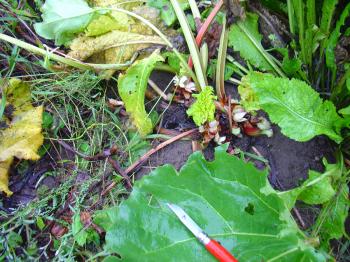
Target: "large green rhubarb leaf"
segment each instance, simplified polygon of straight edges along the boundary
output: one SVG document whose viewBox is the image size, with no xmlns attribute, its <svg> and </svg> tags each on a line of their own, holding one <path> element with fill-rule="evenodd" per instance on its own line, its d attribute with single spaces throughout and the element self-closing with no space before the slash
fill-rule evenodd
<svg viewBox="0 0 350 262">
<path fill-rule="evenodd" d="M 106 226 L 106 250 L 120 255 L 123 261 L 216 261 L 169 209 L 165 204 L 169 202 L 179 205 L 212 237 L 218 241 L 241 261 L 326 261 L 324 256 L 309 245 L 307 240 L 297 227 L 283 201 L 271 187 L 267 179 L 267 172 L 257 170 L 254 166 L 226 153 L 226 147 L 221 147 L 216 150 L 214 162 L 207 162 L 201 154 L 197 152 L 191 155 L 179 174 L 170 164 L 159 168 L 136 183 L 130 197 L 119 206 L 99 215 L 99 221 Z"/>
<path fill-rule="evenodd" d="M 145 109 L 144 101 L 145 93 L 147 86 L 147 82 L 152 71 L 157 62 L 165 60 L 158 52 L 154 52 L 152 55 L 136 62 L 130 67 L 128 69 L 124 75 L 120 75 L 118 79 L 118 91 L 121 98 L 125 104 L 126 111 L 131 115 L 131 119 L 141 135 L 145 135 L 152 132 L 152 122 L 148 114 Z"/>
<path fill-rule="evenodd" d="M 88 6 L 88 4 L 83 0 L 46 0 L 45 4 L 42 7 L 42 13 L 43 22 L 34 24 L 35 31 L 41 36 L 47 39 L 54 39 L 56 45 L 66 44 L 72 40 L 76 34 L 76 33 L 83 32 L 93 17 L 93 16 L 96 11 Z"/>
<path fill-rule="evenodd" d="M 349 122 L 339 116 L 333 103 L 329 101 L 324 101 L 320 98 L 319 94 L 303 81 L 295 79 L 290 80 L 286 78 L 280 78 L 267 74 L 253 72 L 242 78 L 242 84 L 239 89 L 241 93 L 250 93 L 249 98 L 248 105 L 254 105 L 253 108 L 257 110 L 257 105 L 269 114 L 271 121 L 279 125 L 283 134 L 297 141 L 307 141 L 318 135 L 326 135 L 339 144 L 342 140 L 340 132 L 342 127 L 347 126 Z"/>
</svg>

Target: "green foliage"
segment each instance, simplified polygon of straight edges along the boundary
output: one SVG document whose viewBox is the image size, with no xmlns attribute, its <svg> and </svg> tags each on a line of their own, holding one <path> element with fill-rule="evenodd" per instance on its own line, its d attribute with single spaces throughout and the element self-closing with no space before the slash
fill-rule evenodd
<svg viewBox="0 0 350 262">
<path fill-rule="evenodd" d="M 176 73 L 177 74 L 183 75 L 183 74 L 185 71 L 178 56 L 173 52 L 165 51 L 167 52 L 163 52 L 162 55 L 166 61 L 166 62 Z M 183 60 L 187 60 L 189 56 L 190 55 L 184 54 L 179 54 L 185 59 Z"/>
<path fill-rule="evenodd" d="M 147 0 L 147 5 L 156 8 L 160 11 L 160 16 L 164 22 L 167 26 L 171 26 L 176 22 L 177 18 L 174 10 L 169 0 Z M 189 8 L 189 4 L 187 0 L 180 0 L 179 2 L 181 7 L 183 10 L 187 10 Z"/>
<path fill-rule="evenodd" d="M 151 56 L 138 61 L 128 68 L 125 74 L 119 76 L 118 81 L 118 91 L 121 98 L 125 104 L 126 111 L 129 113 L 134 124 L 142 136 L 146 135 L 152 131 L 153 127 L 152 122 L 145 109 L 144 102 L 144 98 L 148 79 L 157 62 L 164 61 L 163 57 L 158 54 L 158 52 L 154 52 Z"/>
<path fill-rule="evenodd" d="M 261 0 L 261 3 L 270 9 L 276 11 L 276 12 L 287 13 L 287 6 L 285 2 L 286 1 L 274 0 Z"/>
<path fill-rule="evenodd" d="M 238 73 L 242 74 L 238 67 L 232 63 L 228 62 L 225 63 L 225 68 L 224 79 L 225 81 L 229 79 L 233 74 L 238 72 Z M 217 63 L 217 59 L 211 59 L 209 65 L 207 69 L 207 76 L 212 79 L 214 80 L 215 78 L 215 74 Z"/>
<path fill-rule="evenodd" d="M 134 261 L 141 257 L 143 261 L 214 261 L 214 259 L 184 226 L 166 205 L 167 202 L 174 203 L 182 207 L 207 233 L 218 241 L 241 261 L 267 261 L 271 260 L 286 261 L 326 261 L 324 256 L 307 243 L 307 239 L 300 232 L 282 200 L 272 188 L 267 179 L 267 172 L 257 170 L 254 166 L 226 153 L 226 147 L 221 147 L 216 150 L 214 162 L 209 162 L 198 152 L 191 155 L 179 174 L 172 166 L 167 165 L 159 168 L 136 183 L 130 197 L 118 207 L 105 211 L 108 217 L 103 218 L 107 225 L 106 242 L 107 251 L 119 254 L 123 261 Z"/>
<path fill-rule="evenodd" d="M 246 19 L 233 24 L 230 28 L 229 35 L 229 39 L 228 46 L 239 52 L 241 56 L 255 67 L 263 71 L 275 72 L 280 75 L 284 75 L 283 74 L 278 67 L 274 62 L 270 54 L 266 52 L 261 44 L 262 37 L 258 30 L 258 15 L 251 13 L 247 13 Z"/>
<path fill-rule="evenodd" d="M 79 244 L 78 245 L 82 246 L 86 244 L 87 237 L 88 235 L 86 231 L 85 232 L 84 227 L 80 219 L 80 214 L 78 211 L 73 217 L 72 229 L 72 233 L 74 236 L 75 241 Z"/>
<path fill-rule="evenodd" d="M 276 52 L 277 51 L 282 54 L 283 58 L 282 64 L 282 68 L 286 75 L 290 77 L 297 76 L 297 73 L 301 71 L 302 62 L 298 57 L 290 58 L 289 55 L 289 50 L 286 48 L 276 48 Z"/>
<path fill-rule="evenodd" d="M 286 191 L 282 192 L 279 194 L 284 200 L 288 208 L 290 209 L 294 206 L 296 201 L 300 200 L 310 205 L 315 205 L 324 204 L 332 199 L 335 195 L 337 190 L 336 185 L 342 175 L 342 171 L 337 164 L 329 164 L 325 161 L 326 170 L 323 174 L 310 170 L 308 179 L 304 181 L 302 185 L 293 189 Z"/>
<path fill-rule="evenodd" d="M 336 22 L 336 26 L 334 30 L 332 32 L 327 42 L 326 53 L 326 61 L 327 65 L 331 70 L 333 74 L 333 81 L 335 80 L 337 67 L 335 59 L 335 48 L 341 35 L 341 29 L 343 25 L 344 25 L 347 18 L 349 17 L 350 13 L 350 3 L 349 3 L 342 12 L 340 17 L 338 21 Z"/>
<path fill-rule="evenodd" d="M 187 114 L 192 117 L 196 125 L 199 126 L 207 122 L 213 121 L 215 118 L 215 106 L 214 101 L 216 98 L 213 93 L 213 88 L 208 86 L 203 88 L 199 94 L 193 94 L 192 96 L 196 98 L 196 100 L 187 111 Z"/>
<path fill-rule="evenodd" d="M 251 89 L 254 94 L 254 98 L 253 102 L 258 103 L 259 107 L 268 113 L 271 121 L 279 125 L 283 134 L 297 141 L 307 141 L 318 135 L 324 134 L 328 136 L 333 140 L 338 143 L 342 142 L 342 137 L 340 132 L 342 128 L 348 125 L 349 119 L 345 120 L 338 115 L 335 107 L 331 101 L 322 101 L 318 93 L 303 81 L 295 79 L 290 80 L 285 78 L 278 78 L 268 74 L 253 72 L 243 78 L 241 89 Z"/>
<path fill-rule="evenodd" d="M 92 20 L 89 24 L 86 29 L 86 36 L 97 36 L 102 35 L 113 30 L 123 30 L 127 29 L 123 23 L 121 23 L 117 22 L 114 18 L 108 15 L 102 15 L 97 18 Z"/>
<path fill-rule="evenodd" d="M 321 236 L 321 240 L 324 245 L 328 246 L 330 239 L 339 239 L 343 236 L 346 235 L 345 222 L 348 216 L 350 204 L 349 199 L 349 189 L 347 184 L 343 183 L 337 191 L 338 191 L 334 198 L 323 206 L 321 214 L 319 215 L 317 219 L 313 230 Z"/>
<path fill-rule="evenodd" d="M 333 17 L 336 5 L 337 5 L 338 1 L 339 0 L 325 0 L 323 1 L 322 12 L 322 16 L 320 24 L 320 29 L 328 38 L 328 36 L 330 32 L 330 27 Z"/>
<path fill-rule="evenodd" d="M 68 44 L 74 37 L 78 32 L 83 32 L 90 22 L 94 15 L 96 11 L 88 6 L 88 4 L 83 0 L 62 0 L 58 1 L 54 0 L 47 0 L 42 7 L 42 14 L 43 22 L 34 24 L 35 31 L 42 37 L 46 39 L 51 39 L 55 40 L 55 44 L 58 45 Z"/>
</svg>

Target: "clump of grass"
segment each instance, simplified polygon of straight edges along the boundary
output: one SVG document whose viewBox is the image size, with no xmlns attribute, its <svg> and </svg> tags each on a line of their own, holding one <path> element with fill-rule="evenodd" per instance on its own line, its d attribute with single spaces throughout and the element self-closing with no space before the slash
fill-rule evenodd
<svg viewBox="0 0 350 262">
<path fill-rule="evenodd" d="M 80 72 L 59 73 L 33 74 L 31 82 L 33 99 L 36 103 L 45 105 L 46 111 L 44 115 L 44 133 L 45 137 L 44 150 L 51 158 L 53 162 L 57 162 L 58 168 L 43 175 L 37 183 L 38 198 L 25 207 L 19 207 L 11 213 L 1 212 L 0 232 L 1 236 L 0 247 L 0 258 L 10 260 L 18 257 L 35 259 L 47 259 L 54 255 L 61 260 L 71 260 L 76 257 L 88 257 L 90 248 L 94 253 L 100 251 L 102 246 L 92 243 L 83 248 L 77 244 L 75 235 L 72 230 L 72 225 L 57 215 L 62 208 L 69 204 L 65 213 L 71 212 L 72 216 L 79 215 L 81 211 L 88 210 L 93 216 L 94 208 L 106 207 L 118 204 L 121 194 L 127 193 L 122 185 L 117 186 L 103 198 L 100 197 L 101 187 L 110 180 L 120 179 L 108 164 L 107 160 L 99 161 L 88 161 L 76 155 L 70 158 L 61 150 L 57 141 L 63 141 L 70 144 L 72 148 L 87 155 L 94 155 L 106 148 L 116 145 L 121 151 L 128 152 L 129 142 L 126 132 L 127 128 L 118 116 L 118 110 L 114 112 L 105 105 L 108 97 L 113 96 L 113 87 L 108 95 L 109 89 L 106 82 L 104 82 L 96 75 L 90 72 Z M 68 232 L 57 239 L 50 235 L 49 226 L 50 220 L 68 228 Z M 46 176 L 51 176 L 59 183 L 58 187 L 50 189 L 40 185 Z M 119 162 L 129 161 L 129 155 L 122 154 L 116 158 Z M 39 221 L 44 221 L 44 226 L 40 229 L 38 225 Z M 27 79 L 25 75 L 17 77 Z M 92 210 L 89 206 L 96 204 Z M 78 177 L 83 174 L 84 180 Z"/>
</svg>

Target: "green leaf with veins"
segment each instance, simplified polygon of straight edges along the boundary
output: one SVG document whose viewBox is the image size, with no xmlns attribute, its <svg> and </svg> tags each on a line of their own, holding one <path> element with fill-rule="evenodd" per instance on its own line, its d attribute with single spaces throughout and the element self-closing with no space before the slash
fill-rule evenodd
<svg viewBox="0 0 350 262">
<path fill-rule="evenodd" d="M 275 71 L 279 74 L 282 74 L 276 66 L 271 57 L 269 53 L 266 52 L 261 44 L 262 36 L 258 30 L 258 15 L 250 13 L 247 13 L 246 19 L 239 21 L 231 26 L 229 30 L 229 39 L 228 46 L 239 52 L 242 58 L 245 59 L 255 67 L 263 71 L 268 71 L 272 72 Z"/>
<path fill-rule="evenodd" d="M 282 200 L 272 188 L 267 179 L 267 172 L 257 170 L 253 165 L 226 153 L 227 146 L 217 148 L 215 154 L 215 160 L 208 163 L 199 152 L 193 153 L 179 173 L 172 166 L 168 165 L 158 168 L 149 175 L 136 182 L 130 197 L 117 208 L 106 210 L 108 218 L 104 217 L 104 221 L 108 222 L 106 237 L 106 250 L 120 255 L 123 261 L 155 261 L 216 261 L 214 257 L 204 248 L 166 205 L 168 202 L 177 204 L 181 207 L 212 237 L 218 241 L 241 261 L 326 261 L 324 255 L 318 252 L 308 243 L 304 235 L 299 230 L 290 213 L 286 208 Z"/>
<path fill-rule="evenodd" d="M 326 63 L 328 67 L 332 70 L 333 74 L 333 78 L 335 78 L 336 69 L 337 69 L 335 54 L 335 49 L 339 39 L 341 35 L 341 28 L 344 26 L 347 19 L 350 15 L 350 3 L 348 3 L 346 7 L 343 10 L 339 19 L 336 23 L 335 29 L 332 32 L 327 42 L 326 51 L 325 49 L 326 59 Z"/>
<path fill-rule="evenodd" d="M 260 108 L 267 112 L 271 121 L 281 127 L 281 132 L 290 138 L 302 142 L 307 141 L 318 135 L 326 135 L 333 140 L 338 143 L 342 142 L 341 129 L 349 124 L 349 119 L 343 119 L 337 113 L 334 104 L 330 101 L 323 101 L 315 90 L 303 81 L 295 79 L 290 80 L 286 78 L 279 78 L 272 75 L 255 72 L 251 72 L 242 79 L 242 84 L 240 89 L 249 91 L 254 94 L 253 99 L 250 103 L 258 104 Z"/>
<path fill-rule="evenodd" d="M 216 96 L 214 96 L 213 88 L 209 86 L 207 86 L 203 88 L 199 94 L 193 94 L 192 96 L 196 98 L 196 100 L 187 111 L 187 114 L 192 117 L 196 125 L 199 126 L 207 122 L 213 121 L 215 118 L 215 111 L 216 107 L 215 106 L 214 101 L 216 98 Z"/>
<path fill-rule="evenodd" d="M 152 55 L 136 62 L 130 67 L 129 67 L 124 75 L 120 75 L 118 79 L 118 91 L 121 98 L 125 105 L 126 110 L 131 116 L 133 123 L 142 136 L 146 135 L 152 131 L 153 127 L 152 122 L 148 114 L 145 109 L 144 101 L 145 93 L 147 86 L 147 82 L 151 73 L 155 67 L 156 63 L 164 60 L 162 56 L 156 51 Z"/>
<path fill-rule="evenodd" d="M 55 45 L 65 45 L 69 43 L 74 37 L 78 33 L 83 32 L 90 22 L 94 15 L 97 11 L 89 7 L 87 3 L 83 0 L 47 0 L 42 7 L 42 14 L 43 22 L 34 24 L 34 28 L 37 33 L 42 37 L 46 39 L 55 40 Z"/>
</svg>

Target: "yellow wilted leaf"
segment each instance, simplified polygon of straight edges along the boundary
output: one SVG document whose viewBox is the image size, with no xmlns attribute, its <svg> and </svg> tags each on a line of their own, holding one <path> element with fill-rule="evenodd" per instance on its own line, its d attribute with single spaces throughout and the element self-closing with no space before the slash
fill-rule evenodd
<svg viewBox="0 0 350 262">
<path fill-rule="evenodd" d="M 81 60 L 85 60 L 95 54 L 109 50 L 113 49 L 113 57 L 114 63 L 122 63 L 131 58 L 134 53 L 135 52 L 150 46 L 150 44 L 143 44 L 143 42 L 150 42 L 163 43 L 160 37 L 156 36 L 147 36 L 135 33 L 126 32 L 115 30 L 100 36 L 96 37 L 90 37 L 84 36 L 74 39 L 70 47 L 72 49 L 68 56 Z M 113 59 L 108 56 L 103 59 L 108 60 Z M 97 61 L 100 62 L 108 62 L 106 61 Z"/>
<path fill-rule="evenodd" d="M 12 193 L 8 188 L 8 170 L 14 158 L 29 160 L 36 160 L 41 157 L 36 152 L 43 143 L 42 126 L 42 118 L 43 106 L 35 107 L 31 106 L 31 97 L 29 85 L 17 79 L 11 79 L 10 81 L 2 83 L 1 89 L 3 94 L 5 94 L 6 104 L 5 108 L 9 109 L 7 113 L 1 118 L 6 128 L 0 129 L 0 191 L 5 192 L 9 197 Z"/>
<path fill-rule="evenodd" d="M 155 45 L 165 45 L 164 41 L 149 27 L 140 21 L 129 16 L 127 14 L 116 11 L 111 11 L 110 13 L 93 20 L 89 25 L 84 35 L 80 35 L 71 42 L 69 56 L 82 61 L 87 61 L 92 63 L 111 64 L 124 64 L 133 57 L 135 53 Z M 122 8 L 131 11 L 136 14 L 141 16 L 155 25 L 168 36 L 178 34 L 174 30 L 165 27 L 159 16 L 159 10 L 147 6 L 143 6 L 141 2 L 117 0 L 93 0 L 92 3 L 95 7 L 111 7 Z M 107 70 L 104 74 L 104 78 L 109 78 L 116 70 Z"/>
<path fill-rule="evenodd" d="M 0 162 L 0 192 L 5 192 L 9 197 L 12 193 L 8 188 L 8 172 L 10 167 L 13 160 L 13 158 L 11 158 L 5 161 Z"/>
</svg>

